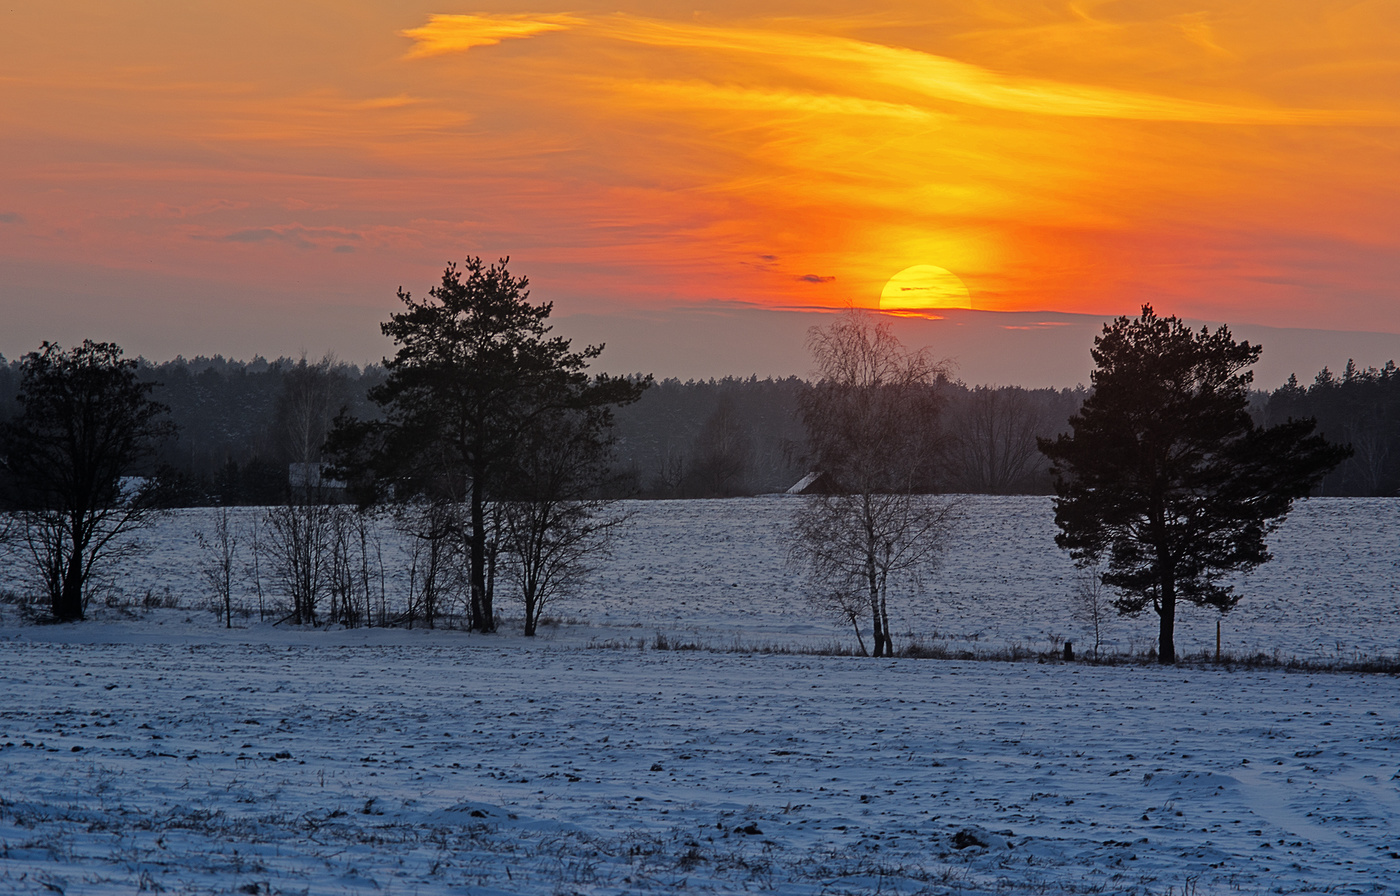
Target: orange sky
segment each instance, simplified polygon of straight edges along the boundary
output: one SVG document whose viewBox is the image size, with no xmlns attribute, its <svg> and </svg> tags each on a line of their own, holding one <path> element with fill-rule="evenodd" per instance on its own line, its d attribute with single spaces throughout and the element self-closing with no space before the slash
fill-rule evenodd
<svg viewBox="0 0 1400 896">
<path fill-rule="evenodd" d="M 894 2 L 871 14 L 852 0 L 788 3 L 612 3 L 603 11 L 513 1 L 466 7 L 385 0 L 216 3 L 107 1 L 20 5 L 0 11 L 0 295 L 7 319 L 0 348 L 10 358 L 46 339 L 114 338 L 149 356 L 337 351 L 355 361 L 379 356 L 376 324 L 394 309 L 397 285 L 423 293 L 448 259 L 509 254 L 559 314 L 651 311 L 716 302 L 792 307 L 874 304 L 891 275 L 913 265 L 940 265 L 963 279 L 975 310 L 1130 313 L 1147 300 L 1165 314 L 1276 326 L 1400 332 L 1400 2 L 1242 0 L 1238 2 L 981 0 Z"/>
</svg>

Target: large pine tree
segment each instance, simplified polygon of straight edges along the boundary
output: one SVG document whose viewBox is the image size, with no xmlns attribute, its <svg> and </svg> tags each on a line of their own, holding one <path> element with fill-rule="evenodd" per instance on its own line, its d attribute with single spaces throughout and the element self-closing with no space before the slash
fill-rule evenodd
<svg viewBox="0 0 1400 896">
<path fill-rule="evenodd" d="M 1262 348 L 1233 339 L 1227 327 L 1195 332 L 1174 317 L 1160 318 L 1146 305 L 1139 318 L 1119 317 L 1095 341 L 1091 394 L 1070 422 L 1073 432 L 1039 444 L 1052 463 L 1056 487 L 1057 543 L 1083 565 L 1101 561 L 1103 583 L 1117 589 L 1119 612 L 1134 614 L 1151 607 L 1159 617 L 1159 662 L 1175 663 L 1174 629 L 1178 600 L 1228 611 L 1241 597 L 1221 579 L 1270 560 L 1265 539 L 1290 510 L 1294 499 L 1307 495 L 1326 473 L 1350 453 L 1314 435 L 1312 420 L 1292 420 L 1266 429 L 1255 425 L 1247 410 L 1252 365 Z"/>
<path fill-rule="evenodd" d="M 602 345 L 573 350 L 569 339 L 550 334 L 551 303 L 531 304 L 526 278 L 511 275 L 505 259 L 490 265 L 469 256 L 462 269 L 450 263 L 426 300 L 415 300 L 409 292 L 398 291 L 404 308 L 381 326 L 398 347 L 395 356 L 385 361 L 388 379 L 370 391 L 370 398 L 384 409 L 384 420 L 368 424 L 341 418 L 328 446 L 345 471 L 373 474 L 382 483 L 392 483 L 401 498 L 417 493 L 467 507 L 466 540 L 469 557 L 470 627 L 478 631 L 494 631 L 494 612 L 487 574 L 487 504 L 501 497 L 531 433 L 553 414 L 574 413 L 592 428 L 597 441 L 612 424 L 611 407 L 636 400 L 649 382 L 588 375 L 587 364 L 601 354 Z"/>
</svg>

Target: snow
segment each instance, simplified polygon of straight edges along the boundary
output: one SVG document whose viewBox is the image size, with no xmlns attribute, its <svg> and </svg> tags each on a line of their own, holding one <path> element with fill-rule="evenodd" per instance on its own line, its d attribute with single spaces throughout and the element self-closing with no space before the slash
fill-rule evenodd
<svg viewBox="0 0 1400 896">
<path fill-rule="evenodd" d="M 1400 875 L 1400 683 L 1396 677 L 1053 663 L 967 662 L 648 649 L 658 631 L 715 644 L 820 643 L 847 636 L 797 601 L 779 540 L 790 499 L 639 504 L 632 533 L 598 577 L 598 594 L 555 608 L 576 622 L 549 627 L 541 639 L 444 631 L 296 629 L 244 620 L 228 631 L 206 610 L 99 611 L 100 621 L 68 626 L 23 625 L 7 606 L 0 620 L 0 893 L 643 893 L 660 891 L 823 893 L 1395 893 Z M 1396 643 L 1395 502 L 1306 501 L 1274 541 L 1278 561 L 1249 578 L 1246 600 L 1226 618 L 1227 646 L 1310 655 L 1393 652 Z M 1033 548 L 1047 531 L 1044 499 L 978 499 L 929 592 L 904 602 L 900 626 L 980 644 L 1050 644 L 1056 632 L 1082 639 L 1063 604 L 1074 572 L 1057 554 Z M 128 594 L 170 588 L 187 606 L 198 602 L 192 531 L 213 519 L 189 512 L 152 536 L 154 555 L 120 573 Z"/>
<path fill-rule="evenodd" d="M 1395 892 L 1399 691 L 1394 677 L 978 662 L 971 663 L 600 649 L 440 632 L 302 632 L 287 637 L 259 626 L 227 633 L 168 609 L 126 626 L 8 629 L 0 646 L 0 891 L 21 893 L 196 892 L 630 893 L 668 890 L 821 892 Z"/>
<path fill-rule="evenodd" d="M 846 626 L 816 614 L 797 592 L 797 574 L 785 566 L 784 533 L 798 498 L 776 496 L 757 499 L 627 502 L 632 524 L 618 541 L 613 559 L 600 565 L 589 594 L 546 608 L 547 616 L 587 622 L 599 639 L 649 639 L 659 632 L 680 640 L 716 646 L 856 643 Z M 1301 501 L 1270 543 L 1275 559 L 1237 582 L 1243 601 L 1221 620 L 1223 649 L 1234 655 L 1266 654 L 1327 660 L 1396 655 L 1400 642 L 1400 500 L 1323 498 Z M 1075 589 L 1076 569 L 1054 543 L 1055 526 L 1050 498 L 969 496 L 961 499 L 962 516 L 940 568 L 918 590 L 892 593 L 891 615 L 898 641 L 916 637 L 958 649 L 989 651 L 1017 646 L 1036 651 L 1055 651 L 1068 639 L 1082 655 L 1093 642 L 1084 623 L 1074 620 L 1070 598 Z M 147 592 L 159 600 L 168 592 L 184 606 L 208 601 L 207 588 L 192 571 L 200 554 L 196 533 L 213 534 L 215 510 L 188 510 L 169 517 L 144 536 L 150 551 L 117 570 L 110 590 L 137 604 Z M 1176 647 L 1180 655 L 1214 651 L 1217 611 L 1179 605 Z M 1156 643 L 1156 618 L 1149 612 L 1137 618 L 1111 618 L 1104 649 L 1119 652 L 1144 652 Z M 383 556 L 391 571 L 404 568 L 401 539 L 386 526 Z M 231 514 L 242 535 L 238 551 L 246 562 L 253 508 Z M 234 603 L 257 609 L 249 575 L 244 575 Z M 0 589 L 21 587 L 15 576 L 0 562 Z M 519 609 L 502 600 L 499 611 L 519 615 Z M 9 611 L 0 604 L 0 624 Z"/>
</svg>

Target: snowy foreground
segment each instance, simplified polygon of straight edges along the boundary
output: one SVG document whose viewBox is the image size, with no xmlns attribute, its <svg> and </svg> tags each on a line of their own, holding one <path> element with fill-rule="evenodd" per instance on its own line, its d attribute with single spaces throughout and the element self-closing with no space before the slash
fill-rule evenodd
<svg viewBox="0 0 1400 896">
<path fill-rule="evenodd" d="M 580 637 L 526 644 L 520 637 L 396 631 L 300 632 L 256 625 L 225 633 L 205 614 L 163 610 L 126 623 L 0 627 L 0 893 L 637 893 L 661 891 L 823 893 L 1395 893 L 1400 886 L 1400 682 L 1389 676 L 776 656 L 591 648 Z"/>
</svg>

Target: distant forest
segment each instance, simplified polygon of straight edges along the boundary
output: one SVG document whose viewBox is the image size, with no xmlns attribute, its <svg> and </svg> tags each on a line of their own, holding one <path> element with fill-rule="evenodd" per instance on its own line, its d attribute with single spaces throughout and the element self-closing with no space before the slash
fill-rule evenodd
<svg viewBox="0 0 1400 896">
<path fill-rule="evenodd" d="M 377 410 L 365 394 L 386 375 L 381 367 L 290 359 L 241 361 L 203 357 L 142 364 L 141 377 L 159 384 L 153 397 L 169 407 L 180 434 L 165 446 L 159 459 L 174 474 L 171 505 L 280 503 L 287 495 L 289 463 L 319 463 L 324 437 L 341 409 L 361 418 L 372 418 Z M 805 433 L 797 411 L 799 398 L 809 385 L 800 379 L 726 379 L 702 381 L 658 380 L 636 404 L 617 410 L 614 497 L 673 498 L 730 497 L 784 491 L 808 472 Z M 944 380 L 938 444 L 929 447 L 941 455 L 939 479 L 926 484 L 928 490 L 953 493 L 1038 494 L 1051 492 L 1046 462 L 1035 442 L 1063 431 L 1085 397 L 1085 390 L 976 386 Z M 1311 416 L 1329 441 L 1351 445 L 1355 453 L 1324 480 L 1321 494 L 1352 496 L 1400 495 L 1400 372 L 1393 361 L 1380 368 L 1361 369 L 1349 362 L 1341 375 L 1324 368 L 1306 387 L 1295 378 L 1273 392 L 1256 392 L 1250 411 L 1264 424 Z M 18 363 L 0 361 L 0 421 L 17 414 Z"/>
</svg>

